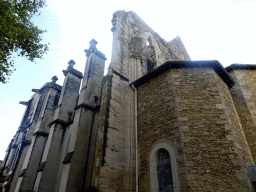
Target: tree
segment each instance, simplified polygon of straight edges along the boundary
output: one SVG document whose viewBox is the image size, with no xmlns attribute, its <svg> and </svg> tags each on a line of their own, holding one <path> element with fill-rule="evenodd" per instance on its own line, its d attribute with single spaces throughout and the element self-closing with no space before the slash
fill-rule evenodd
<svg viewBox="0 0 256 192">
<path fill-rule="evenodd" d="M 22 56 L 26 57 L 30 61 L 34 62 L 36 58 L 41 58 L 46 53 L 48 49 L 48 45 L 40 43 L 42 39 L 41 34 L 47 31 L 38 29 L 30 19 L 35 15 L 40 15 L 39 9 L 46 6 L 45 0 L 0 0 L 0 82 L 7 83 L 9 79 L 10 74 L 15 70 L 14 65 L 14 61 L 12 55 L 13 52 L 18 52 L 18 56 Z"/>
</svg>

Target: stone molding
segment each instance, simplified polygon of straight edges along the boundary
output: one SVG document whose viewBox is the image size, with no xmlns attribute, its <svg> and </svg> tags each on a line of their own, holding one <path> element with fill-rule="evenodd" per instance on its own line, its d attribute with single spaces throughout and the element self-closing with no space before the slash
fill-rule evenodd
<svg viewBox="0 0 256 192">
<path fill-rule="evenodd" d="M 66 126 L 72 124 L 73 120 L 72 122 L 66 122 L 62 120 L 58 119 L 53 120 L 49 125 L 50 125 L 50 126 L 54 124 L 60 124 L 64 126 Z"/>
<path fill-rule="evenodd" d="M 25 132 L 28 127 L 21 127 L 23 126 L 19 127 L 17 132 Z"/>
<path fill-rule="evenodd" d="M 21 172 L 19 176 L 19 177 L 23 177 L 24 174 L 26 170 L 26 168 L 24 168 Z"/>
<path fill-rule="evenodd" d="M 117 70 L 111 69 L 114 71 L 112 72 L 119 76 L 126 81 L 130 82 L 129 81 L 129 79 L 125 77 L 116 71 Z"/>
<path fill-rule="evenodd" d="M 69 69 L 65 70 L 62 71 L 65 77 L 68 73 L 68 72 L 72 74 L 81 79 L 83 78 L 83 77 L 82 73 L 77 70 L 72 68 L 67 68 Z"/>
<path fill-rule="evenodd" d="M 81 109 L 79 108 L 84 108 L 89 110 L 92 111 L 97 111 L 101 108 L 100 107 L 99 105 L 95 107 L 92 106 L 87 104 L 82 103 L 82 104 L 79 105 L 74 108 L 76 110 Z"/>
<path fill-rule="evenodd" d="M 67 164 L 71 162 L 71 159 L 73 155 L 74 151 L 67 153 L 63 161 L 63 164 Z"/>
<path fill-rule="evenodd" d="M 44 166 L 45 166 L 46 161 L 42 162 L 41 162 L 37 170 L 37 172 L 38 172 L 42 171 Z"/>
<path fill-rule="evenodd" d="M 26 106 L 28 106 L 28 102 L 24 101 L 21 101 L 18 103 Z"/>
<path fill-rule="evenodd" d="M 50 134 L 49 133 L 42 131 L 38 131 L 36 132 L 32 135 L 37 135 L 46 137 Z"/>
<path fill-rule="evenodd" d="M 32 142 L 28 140 L 24 140 L 22 143 L 25 145 L 30 145 L 31 143 Z"/>
<path fill-rule="evenodd" d="M 41 90 L 39 89 L 32 89 L 31 91 L 36 93 L 41 94 Z"/>
</svg>

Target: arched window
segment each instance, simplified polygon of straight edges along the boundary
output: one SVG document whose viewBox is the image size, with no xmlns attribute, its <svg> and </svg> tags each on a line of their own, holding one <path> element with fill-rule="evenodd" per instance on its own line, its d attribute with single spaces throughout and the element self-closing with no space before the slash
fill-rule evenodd
<svg viewBox="0 0 256 192">
<path fill-rule="evenodd" d="M 150 184 L 151 192 L 178 192 L 180 191 L 179 186 L 178 169 L 177 165 L 175 152 L 173 148 L 169 143 L 168 141 L 161 141 L 161 143 L 155 144 L 150 153 L 149 159 L 150 167 Z"/>
<path fill-rule="evenodd" d="M 150 32 L 145 32 L 139 36 L 144 40 L 142 41 L 143 53 L 142 63 L 143 67 L 147 70 L 143 71 L 146 73 L 149 72 L 153 69 L 161 65 L 165 62 L 165 60 L 159 47 L 157 42 L 154 37 Z"/>
<path fill-rule="evenodd" d="M 148 38 L 146 41 L 146 46 L 149 46 L 150 44 Z"/>
<path fill-rule="evenodd" d="M 170 156 L 167 150 L 163 149 L 159 149 L 157 153 L 157 166 L 158 184 L 159 192 L 173 192 L 173 182 L 171 166 Z"/>
<path fill-rule="evenodd" d="M 146 49 L 147 61 L 147 68 L 148 72 L 152 71 L 156 66 L 156 54 L 154 46 L 153 47 L 151 37 L 149 37 L 146 42 L 147 50 Z"/>
</svg>

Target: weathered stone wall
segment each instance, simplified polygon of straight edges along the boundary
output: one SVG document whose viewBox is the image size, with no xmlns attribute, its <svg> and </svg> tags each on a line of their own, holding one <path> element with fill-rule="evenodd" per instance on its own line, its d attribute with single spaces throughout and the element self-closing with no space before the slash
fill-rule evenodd
<svg viewBox="0 0 256 192">
<path fill-rule="evenodd" d="M 78 71 L 69 66 L 67 70 L 63 70 L 65 77 L 64 84 L 61 91 L 61 96 L 59 100 L 58 105 L 56 108 L 53 120 L 50 125 L 51 125 L 48 136 L 40 162 L 40 167 L 37 173 L 36 180 L 34 185 L 33 190 L 39 192 L 50 191 L 54 191 L 59 185 L 60 176 L 59 174 L 62 168 L 64 157 L 62 156 L 66 155 L 67 144 L 66 142 L 70 135 L 70 130 L 68 125 L 72 122 L 79 92 L 80 85 L 82 74 Z M 65 130 L 68 126 L 67 131 Z"/>
<path fill-rule="evenodd" d="M 130 104 L 130 99 L 135 97 L 130 95 L 134 93 L 129 86 L 128 81 L 114 73 L 112 73 L 105 77 L 107 81 L 104 83 L 102 91 L 101 118 L 100 118 L 96 152 L 95 169 L 94 173 L 93 184 L 103 191 L 110 189 L 118 191 L 128 191 L 134 188 L 134 177 L 132 176 L 134 167 L 134 151 L 133 147 L 134 137 L 134 119 L 132 116 L 134 103 Z"/>
<path fill-rule="evenodd" d="M 98 126 L 99 120 L 99 110 L 101 99 L 101 91 L 105 65 L 106 56 L 96 49 L 97 40 L 91 40 L 89 49 L 85 50 L 87 58 L 86 66 L 83 79 L 82 87 L 79 96 L 77 105 L 75 108 L 74 120 L 71 126 L 72 131 L 66 156 L 65 157 L 64 164 L 61 177 L 59 192 L 70 192 L 75 190 L 77 191 L 89 188 L 91 183 L 92 168 L 94 165 L 94 154 L 96 139 Z"/>
<path fill-rule="evenodd" d="M 149 191 L 149 163 L 147 159 L 152 145 L 159 139 L 167 139 L 175 146 L 179 176 L 180 184 L 183 191 L 211 191 L 215 190 L 232 191 L 253 191 L 248 177 L 246 164 L 253 162 L 246 142 L 242 135 L 242 131 L 228 88 L 215 72 L 212 68 L 183 68 L 181 69 L 173 69 L 140 86 L 138 89 L 138 123 L 140 163 L 139 180 L 140 191 Z"/>
<path fill-rule="evenodd" d="M 113 42 L 112 59 L 109 70 L 102 83 L 106 57 L 96 47 L 97 41 L 92 39 L 90 48 L 86 51 L 87 61 L 81 90 L 78 98 L 81 73 L 72 68 L 73 62 L 63 74 L 69 74 L 71 79 L 66 79 L 60 95 L 61 86 L 55 84 L 56 78 L 50 83 L 46 83 L 41 89 L 34 89 L 35 94 L 29 102 L 21 102 L 28 105 L 28 110 L 12 143 L 12 149 L 8 150 L 9 155 L 8 166 L 17 168 L 10 186 L 11 191 L 53 191 L 64 192 L 85 190 L 92 185 L 102 191 L 136 191 L 135 128 L 136 123 L 135 110 L 135 88 L 129 85 L 136 80 L 144 75 L 138 82 L 151 78 L 148 82 L 141 84 L 138 88 L 138 119 L 139 191 L 158 191 L 157 187 L 152 189 L 152 183 L 157 185 L 157 173 L 152 177 L 152 162 L 160 148 L 168 147 L 173 170 L 174 191 L 253 191 L 247 169 L 248 165 L 253 164 L 256 157 L 255 125 L 256 115 L 256 90 L 254 86 L 256 79 L 256 72 L 252 70 L 238 70 L 230 72 L 237 83 L 231 90 L 232 99 L 226 81 L 231 87 L 232 81 L 220 65 L 215 68 L 209 61 L 206 65 L 192 65 L 192 62 L 183 62 L 187 65 L 177 65 L 182 61 L 191 60 L 179 36 L 168 43 L 164 40 L 133 12 L 117 11 L 113 16 Z M 159 66 L 167 61 L 178 61 L 167 65 Z M 147 73 L 158 67 L 151 73 Z M 80 79 L 74 79 L 76 75 Z M 20 157 L 19 163 L 16 157 Z M 167 66 L 173 69 L 164 68 Z"/>
<path fill-rule="evenodd" d="M 181 150 L 181 140 L 179 128 L 177 122 L 177 118 L 178 110 L 176 107 L 175 100 L 174 85 L 171 79 L 171 71 L 169 71 L 142 85 L 138 89 L 138 128 L 139 170 L 139 191 L 149 191 L 150 181 L 149 168 L 150 166 L 148 158 L 152 147 L 154 143 L 161 139 L 165 139 L 171 142 L 175 147 L 176 157 L 182 155 Z M 185 183 L 185 181 L 182 177 L 180 182 Z M 181 166 L 181 164 L 178 160 L 178 165 Z"/>
<path fill-rule="evenodd" d="M 112 76 L 108 74 L 104 77 L 102 87 L 101 105 L 100 110 L 100 117 L 96 147 L 95 162 L 92 183 L 92 185 L 97 187 L 99 184 L 99 179 L 105 177 L 102 165 L 104 165 L 105 161 L 106 145 L 107 139 L 106 135 L 108 130 L 108 122 L 109 112 L 110 102 L 111 92 Z M 106 171 L 107 173 L 113 175 L 107 171 Z M 108 168 L 104 168 L 108 170 L 110 169 Z M 111 171 L 115 172 L 117 171 L 113 170 Z"/>
<path fill-rule="evenodd" d="M 190 60 L 189 56 L 185 50 L 184 46 L 182 47 L 182 51 L 178 51 L 181 47 L 175 45 L 175 50 L 180 54 L 174 54 L 171 50 L 169 44 L 163 39 L 146 24 L 138 15 L 133 12 L 118 11 L 114 13 L 112 22 L 114 27 L 112 29 L 113 33 L 113 37 L 112 58 L 110 67 L 111 67 L 118 72 L 132 81 L 133 81 L 140 77 L 148 72 L 147 65 L 148 58 L 154 64 L 154 68 L 168 61 L 177 60 Z M 136 63 L 132 62 L 130 58 L 136 58 L 140 60 Z M 132 78 L 131 79 L 131 75 L 136 73 L 136 77 Z"/>
<path fill-rule="evenodd" d="M 220 95 L 223 103 L 226 109 L 225 111 L 225 115 L 220 116 L 223 120 L 228 122 L 230 126 L 226 125 L 226 136 L 228 140 L 233 141 L 236 147 L 236 149 L 234 148 L 235 152 L 237 152 L 240 157 L 242 161 L 242 165 L 244 170 L 247 171 L 248 164 L 249 165 L 254 163 L 249 146 L 247 141 L 239 118 L 229 90 L 227 86 L 217 74 L 216 76 L 220 83 L 218 84 L 220 91 Z M 231 158 L 234 165 L 239 165 L 235 163 L 238 159 L 230 157 Z M 231 134 L 229 136 L 229 133 L 233 133 Z"/>
<path fill-rule="evenodd" d="M 230 74 L 234 79 L 236 82 L 235 86 L 230 90 L 240 121 L 251 152 L 253 158 L 255 163 L 256 157 L 256 138 L 255 140 L 256 132 L 255 128 L 256 118 L 256 90 L 255 86 L 256 78 L 256 71 L 254 70 L 234 70 L 230 72 Z"/>
<path fill-rule="evenodd" d="M 24 161 L 28 160 L 29 156 L 27 154 L 28 149 L 31 147 L 31 143 L 35 127 L 38 120 L 38 119 L 47 91 L 44 84 L 44 86 L 39 90 L 39 89 L 35 91 L 32 92 L 36 92 L 32 97 L 32 99 L 27 102 L 20 102 L 20 104 L 24 104 L 27 105 L 27 108 L 20 125 L 19 129 L 16 134 L 15 138 L 16 138 L 13 142 L 14 145 L 16 150 L 12 157 L 10 154 L 8 159 L 13 158 L 12 166 L 12 170 L 8 173 L 6 174 L 12 174 L 8 182 L 9 182 L 8 186 L 8 190 L 13 191 L 15 190 L 16 186 L 17 183 L 20 178 L 19 176 L 22 170 L 23 165 Z"/>
<path fill-rule="evenodd" d="M 31 103 L 30 112 L 28 118 L 30 124 L 28 129 L 27 130 L 27 134 L 26 139 L 31 142 L 32 140 L 32 136 L 34 132 L 40 113 L 43 103 L 47 94 L 47 91 L 45 87 L 43 85 L 40 92 L 33 94 L 32 99 L 33 99 Z"/>
<path fill-rule="evenodd" d="M 185 53 L 184 50 L 175 55 L 170 51 L 169 44 L 164 40 L 146 24 L 133 12 L 118 11 L 114 13 L 112 22 L 113 24 L 113 43 L 112 58 L 109 71 L 108 82 L 103 86 L 102 93 L 101 115 L 97 142 L 96 163 L 96 167 L 94 173 L 93 185 L 97 186 L 101 190 L 113 189 L 118 191 L 135 190 L 135 137 L 134 124 L 135 120 L 134 115 L 134 101 L 135 97 L 133 89 L 128 84 L 149 72 L 148 62 L 152 63 L 152 69 L 160 65 L 169 60 L 179 59 L 180 60 L 189 59 L 189 57 L 180 56 Z M 180 47 L 176 46 L 177 51 Z"/>
<path fill-rule="evenodd" d="M 34 180 L 35 182 L 38 166 L 39 166 L 42 155 L 49 130 L 49 124 L 52 120 L 53 119 L 54 111 L 58 103 L 60 87 L 56 84 L 50 83 L 52 84 L 47 85 L 47 92 L 44 98 L 43 99 L 43 103 L 42 108 L 38 109 L 40 113 L 39 114 L 38 120 L 32 137 L 32 141 L 27 151 L 26 157 L 24 160 L 22 168 L 23 174 L 19 176 L 18 180 L 16 184 L 15 191 L 24 190 L 33 190 Z"/>
<path fill-rule="evenodd" d="M 169 47 L 171 51 L 176 57 L 177 60 L 186 60 L 184 61 L 190 60 L 190 58 L 187 51 L 186 50 L 184 44 L 182 42 L 180 37 L 179 36 L 175 38 L 169 42 L 168 43 Z"/>
</svg>

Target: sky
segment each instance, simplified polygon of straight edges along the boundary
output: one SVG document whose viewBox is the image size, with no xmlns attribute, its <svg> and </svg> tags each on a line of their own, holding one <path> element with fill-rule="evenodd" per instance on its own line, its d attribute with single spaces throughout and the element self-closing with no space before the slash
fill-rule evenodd
<svg viewBox="0 0 256 192">
<path fill-rule="evenodd" d="M 256 2 L 251 0 L 220 0 L 216 1 L 212 0 L 163 0 L 153 1 L 149 0 L 145 1 L 135 0 L 124 1 L 116 0 L 74 0 L 70 1 L 64 0 L 47 0 L 47 7 L 41 8 L 41 15 L 33 18 L 34 23 L 41 29 L 48 31 L 43 36 L 42 43 L 50 43 L 50 48 L 43 60 L 36 60 L 36 64 L 29 61 L 25 58 L 20 58 L 14 55 L 15 66 L 16 70 L 11 76 L 8 84 L 0 84 L 0 160 L 4 160 L 5 151 L 18 128 L 26 107 L 19 104 L 19 101 L 28 101 L 33 94 L 32 89 L 39 89 L 45 82 L 49 82 L 55 74 L 58 78 L 57 84 L 63 85 L 64 76 L 61 71 L 67 68 L 69 60 L 73 59 L 76 63 L 74 68 L 84 73 L 86 58 L 84 50 L 89 48 L 89 41 L 95 38 L 98 42 L 97 48 L 106 55 L 107 59 L 106 64 L 106 70 L 111 60 L 112 37 L 111 24 L 113 13 L 118 10 L 133 11 L 139 15 L 145 22 L 165 40 L 169 41 L 178 36 L 180 36 L 190 56 L 191 60 L 219 60 L 221 64 L 225 67 L 233 63 L 248 64 L 256 64 L 256 59 L 255 55 L 256 47 L 256 26 L 255 22 L 256 14 Z"/>
</svg>

